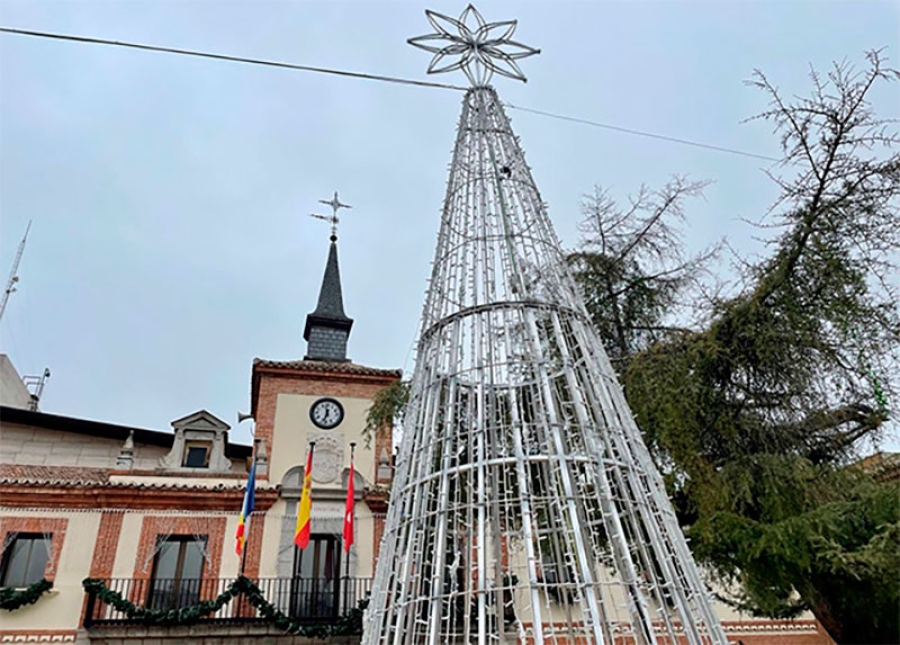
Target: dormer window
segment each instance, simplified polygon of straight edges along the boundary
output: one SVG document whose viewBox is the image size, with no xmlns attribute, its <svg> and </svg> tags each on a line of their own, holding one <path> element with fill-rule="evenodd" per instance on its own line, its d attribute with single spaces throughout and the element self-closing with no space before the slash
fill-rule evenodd
<svg viewBox="0 0 900 645">
<path fill-rule="evenodd" d="M 226 456 L 227 436 L 229 425 L 206 411 L 202 410 L 172 422 L 174 430 L 174 439 L 169 453 L 160 459 L 158 470 L 168 474 L 188 473 L 202 469 L 215 473 L 224 473 L 231 472 L 233 468 L 232 461 Z"/>
<path fill-rule="evenodd" d="M 203 441 L 188 441 L 185 445 L 183 461 L 182 466 L 189 468 L 208 468 L 212 443 Z"/>
</svg>

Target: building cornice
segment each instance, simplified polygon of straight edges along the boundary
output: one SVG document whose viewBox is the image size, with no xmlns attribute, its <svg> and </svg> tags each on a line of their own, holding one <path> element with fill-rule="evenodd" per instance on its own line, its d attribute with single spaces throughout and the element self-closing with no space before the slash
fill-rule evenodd
<svg viewBox="0 0 900 645">
<path fill-rule="evenodd" d="M 363 497 L 363 499 L 374 514 L 384 514 L 387 512 L 389 504 L 389 498 L 384 494 L 377 491 L 366 491 Z"/>
<path fill-rule="evenodd" d="M 255 417 L 257 410 L 260 382 L 263 376 L 283 378 L 350 383 L 369 384 L 377 386 L 385 386 L 402 378 L 402 369 L 385 369 L 369 367 L 349 362 L 336 362 L 309 360 L 293 360 L 283 361 L 255 358 L 253 362 L 251 382 L 251 414 Z"/>
<path fill-rule="evenodd" d="M 345 362 L 310 360 L 291 360 L 283 361 L 255 358 L 253 362 L 253 371 L 276 372 L 288 372 L 292 374 L 302 373 L 327 374 L 339 375 L 343 377 L 350 375 L 361 377 L 374 377 L 389 381 L 395 380 L 402 377 L 402 369 L 386 369 L 370 367 L 350 362 Z"/>
<path fill-rule="evenodd" d="M 4 507 L 11 508 L 78 509 L 102 509 L 107 508 L 161 510 L 221 510 L 236 511 L 240 509 L 244 495 L 244 487 L 208 487 L 129 483 L 115 483 L 87 486 L 71 482 L 21 482 L 2 480 L 0 484 L 0 498 Z M 275 488 L 256 489 L 255 498 L 255 510 L 265 512 L 278 500 L 278 492 Z"/>
</svg>

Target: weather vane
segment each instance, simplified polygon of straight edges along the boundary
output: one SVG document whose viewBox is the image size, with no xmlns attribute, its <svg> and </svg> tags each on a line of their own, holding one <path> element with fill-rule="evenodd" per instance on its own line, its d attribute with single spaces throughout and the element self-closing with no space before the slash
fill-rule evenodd
<svg viewBox="0 0 900 645">
<path fill-rule="evenodd" d="M 457 20 L 430 10 L 424 12 L 437 33 L 407 39 L 409 44 L 434 54 L 427 73 L 440 73 L 461 69 L 473 86 L 485 86 L 494 73 L 524 82 L 528 81 L 515 61 L 539 53 L 540 50 L 510 40 L 518 24 L 515 20 L 487 23 L 475 8 L 470 3 Z M 453 62 L 441 64 L 444 58 L 457 57 Z M 446 45 L 430 44 L 434 41 L 446 41 Z M 474 20 L 475 24 L 468 26 L 470 18 Z"/>
<path fill-rule="evenodd" d="M 331 200 L 318 200 L 319 203 L 331 206 L 333 212 L 331 216 L 322 215 L 313 213 L 309 216 L 319 219 L 330 222 L 332 227 L 331 232 L 331 241 L 337 241 L 337 226 L 339 222 L 338 211 L 342 208 L 350 209 L 352 206 L 339 202 L 338 193 L 336 190 L 334 196 Z"/>
</svg>

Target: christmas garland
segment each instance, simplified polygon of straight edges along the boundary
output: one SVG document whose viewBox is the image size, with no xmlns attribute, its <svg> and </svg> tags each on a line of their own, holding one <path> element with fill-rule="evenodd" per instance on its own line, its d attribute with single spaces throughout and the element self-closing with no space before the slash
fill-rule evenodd
<svg viewBox="0 0 900 645">
<path fill-rule="evenodd" d="M 53 587 L 53 582 L 43 579 L 22 590 L 17 590 L 13 588 L 6 588 L 0 589 L 0 609 L 8 611 L 13 611 L 23 606 L 35 603 L 42 595 Z"/>
<path fill-rule="evenodd" d="M 82 583 L 84 590 L 132 619 L 138 620 L 147 625 L 167 626 L 190 625 L 197 623 L 204 617 L 218 611 L 238 595 L 243 595 L 267 622 L 272 624 L 278 629 L 288 633 L 317 638 L 361 633 L 362 627 L 363 609 L 367 606 L 368 600 L 360 601 L 359 607 L 351 610 L 331 625 L 303 625 L 292 619 L 266 600 L 258 586 L 246 577 L 240 576 L 214 600 L 202 601 L 192 606 L 167 610 L 155 610 L 135 605 L 116 591 L 109 589 L 103 580 L 87 578 Z"/>
<path fill-rule="evenodd" d="M 368 604 L 368 600 L 359 601 L 357 608 L 352 609 L 346 614 L 338 618 L 335 623 L 328 625 L 303 625 L 292 619 L 266 600 L 261 591 L 253 582 L 246 578 L 238 578 L 235 583 L 240 585 L 240 590 L 252 606 L 257 609 L 260 615 L 278 629 L 288 633 L 314 638 L 323 638 L 342 635 L 357 634 L 362 632 L 363 611 Z"/>
<path fill-rule="evenodd" d="M 236 587 L 240 578 L 234 582 L 214 600 L 201 601 L 195 605 L 181 608 L 165 610 L 156 610 L 136 605 L 116 591 L 109 589 L 102 580 L 87 578 L 82 583 L 84 590 L 89 593 L 93 594 L 103 602 L 113 607 L 131 619 L 139 620 L 147 625 L 173 626 L 194 624 L 206 615 L 217 612 L 235 597 L 239 592 Z"/>
</svg>

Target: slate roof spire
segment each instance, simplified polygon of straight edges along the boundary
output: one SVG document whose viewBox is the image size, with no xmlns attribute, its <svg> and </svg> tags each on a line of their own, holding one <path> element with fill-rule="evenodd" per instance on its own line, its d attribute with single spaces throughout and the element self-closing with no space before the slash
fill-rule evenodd
<svg viewBox="0 0 900 645">
<path fill-rule="evenodd" d="M 304 359 L 337 362 L 345 362 L 349 360 L 346 355 L 347 342 L 353 322 L 344 312 L 337 249 L 337 236 L 332 232 L 328 257 L 316 309 L 307 316 L 303 337 L 307 342 L 307 353 Z"/>
</svg>

